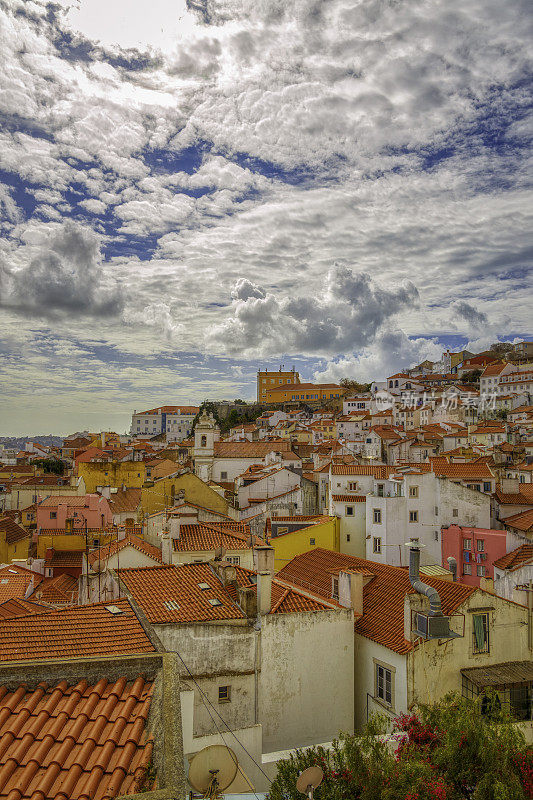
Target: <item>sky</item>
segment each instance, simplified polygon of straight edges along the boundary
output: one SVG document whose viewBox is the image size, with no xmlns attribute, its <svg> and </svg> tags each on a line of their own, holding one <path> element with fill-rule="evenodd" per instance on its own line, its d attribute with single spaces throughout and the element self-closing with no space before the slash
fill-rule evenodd
<svg viewBox="0 0 533 800">
<path fill-rule="evenodd" d="M 0 0 L 0 435 L 65 434 L 80 430 L 127 430 L 132 412 L 164 404 L 198 404 L 204 399 L 254 398 L 256 369 L 296 366 L 305 380 L 378 379 L 428 358 L 435 360 L 446 347 L 480 350 L 496 341 L 532 338 L 531 60 L 532 12 L 527 0 L 255 0 L 55 0 Z"/>
</svg>

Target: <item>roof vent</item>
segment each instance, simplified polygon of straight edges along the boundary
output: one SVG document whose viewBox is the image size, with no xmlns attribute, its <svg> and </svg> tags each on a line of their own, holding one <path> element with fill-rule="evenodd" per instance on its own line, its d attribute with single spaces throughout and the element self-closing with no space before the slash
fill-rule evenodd
<svg viewBox="0 0 533 800">
<path fill-rule="evenodd" d="M 103 607 L 112 614 L 115 615 L 124 613 L 124 609 L 121 608 L 115 605 L 108 605 Z"/>
<path fill-rule="evenodd" d="M 180 609 L 180 605 L 176 601 L 172 600 L 167 600 L 169 601 L 164 601 L 164 605 L 168 610 L 177 611 Z"/>
</svg>

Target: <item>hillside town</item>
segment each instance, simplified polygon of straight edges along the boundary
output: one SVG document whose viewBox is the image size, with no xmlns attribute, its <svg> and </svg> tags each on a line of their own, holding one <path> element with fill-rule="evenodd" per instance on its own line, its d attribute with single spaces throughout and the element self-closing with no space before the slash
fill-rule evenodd
<svg viewBox="0 0 533 800">
<path fill-rule="evenodd" d="M 471 699 L 492 692 L 530 743 L 533 739 L 533 342 L 522 342 L 504 350 L 444 352 L 441 361 L 399 370 L 382 381 L 317 384 L 303 381 L 295 369 L 258 370 L 255 402 L 207 400 L 199 406 L 164 405 L 132 413 L 129 433 L 76 431 L 56 446 L 27 441 L 22 450 L 0 447 L 0 669 L 5 690 L 0 700 L 0 750 L 8 754 L 0 769 L 0 794 L 13 799 L 136 796 L 156 785 L 179 787 L 158 797 L 187 797 L 183 762 L 210 745 L 229 744 L 240 765 L 230 789 L 234 793 L 267 792 L 279 761 L 295 750 L 331 743 L 340 732 L 358 733 L 377 711 L 390 722 L 453 691 Z"/>
</svg>

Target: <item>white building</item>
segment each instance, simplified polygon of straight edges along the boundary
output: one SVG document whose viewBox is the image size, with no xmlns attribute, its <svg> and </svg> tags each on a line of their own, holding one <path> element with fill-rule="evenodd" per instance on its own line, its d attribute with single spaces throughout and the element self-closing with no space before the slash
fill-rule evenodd
<svg viewBox="0 0 533 800">
<path fill-rule="evenodd" d="M 135 411 L 132 417 L 130 432 L 131 436 L 154 436 L 165 433 L 168 441 L 181 441 L 190 437 L 192 430 L 192 425 L 199 408 L 192 406 L 164 406 L 141 412 Z"/>
</svg>

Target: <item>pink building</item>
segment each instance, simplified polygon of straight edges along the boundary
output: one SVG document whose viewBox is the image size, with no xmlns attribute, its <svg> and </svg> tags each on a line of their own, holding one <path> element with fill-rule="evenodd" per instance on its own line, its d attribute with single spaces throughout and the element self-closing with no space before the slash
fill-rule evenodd
<svg viewBox="0 0 533 800">
<path fill-rule="evenodd" d="M 58 495 L 48 497 L 36 506 L 36 513 L 37 529 L 45 529 L 64 530 L 72 526 L 73 532 L 89 529 L 100 529 L 112 525 L 112 513 L 107 499 L 97 494 L 90 494 L 86 495 Z"/>
<path fill-rule="evenodd" d="M 507 531 L 502 530 L 464 527 L 457 525 L 442 528 L 441 537 L 442 567 L 450 568 L 448 557 L 454 557 L 457 563 L 457 581 L 473 586 L 479 587 L 481 578 L 494 579 L 494 562 L 507 553 Z M 514 546 L 510 543 L 510 549 Z"/>
</svg>

